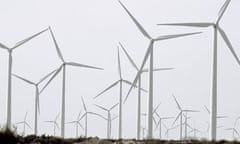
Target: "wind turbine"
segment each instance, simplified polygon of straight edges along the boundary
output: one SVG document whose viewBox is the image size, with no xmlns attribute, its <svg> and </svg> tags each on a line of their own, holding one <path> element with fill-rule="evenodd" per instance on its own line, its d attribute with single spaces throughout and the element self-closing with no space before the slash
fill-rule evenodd
<svg viewBox="0 0 240 144">
<path fill-rule="evenodd" d="M 159 25 L 178 26 L 197 27 L 204 28 L 209 27 L 213 27 L 214 39 L 213 44 L 213 48 L 212 67 L 212 77 L 211 86 L 212 84 L 211 93 L 211 111 L 212 111 L 210 119 L 211 123 L 211 130 L 209 136 L 211 140 L 216 140 L 217 132 L 216 133 L 217 121 L 217 61 L 218 63 L 217 56 L 217 51 L 218 47 L 217 44 L 217 40 L 218 32 L 219 32 L 234 57 L 239 65 L 240 65 L 240 61 L 236 54 L 230 41 L 223 29 L 219 26 L 219 23 L 228 6 L 231 1 L 232 0 L 226 0 L 224 4 L 221 8 L 218 13 L 218 16 L 216 22 L 213 23 L 213 22 L 189 23 L 183 23 L 163 24 L 157 24 Z"/>
<path fill-rule="evenodd" d="M 138 97 L 137 112 L 137 139 L 140 139 L 140 131 L 141 119 L 141 115 L 140 117 L 141 113 L 141 75 L 144 73 L 149 72 L 148 69 L 143 69 L 140 74 L 138 81 Z M 119 42 L 119 44 L 123 50 L 128 59 L 132 65 L 136 70 L 137 71 L 139 71 L 139 66 L 138 68 L 136 64 L 126 50 L 123 45 Z M 153 69 L 154 73 L 156 71 L 158 71 L 172 70 L 174 68 L 156 68 L 158 69 Z M 125 103 L 128 97 L 128 96 L 124 99 L 124 103 Z"/>
<path fill-rule="evenodd" d="M 79 137 L 78 132 L 78 126 L 79 126 L 83 129 L 84 129 L 81 123 L 80 122 L 81 112 L 79 112 L 79 113 L 76 120 L 74 121 L 69 122 L 66 124 L 75 124 L 76 126 L 76 138 Z"/>
<path fill-rule="evenodd" d="M 54 131 L 54 137 L 56 132 L 56 126 L 59 130 L 60 129 L 58 123 L 57 124 L 57 120 L 59 117 L 60 113 L 58 113 L 58 114 L 53 121 L 45 121 L 45 122 L 54 124 L 53 125 L 54 130 L 53 128 Z"/>
<path fill-rule="evenodd" d="M 172 130 L 180 126 L 178 125 L 177 125 L 173 127 L 168 127 L 163 123 L 162 123 L 166 130 L 165 135 L 165 136 L 167 139 L 168 141 L 169 137 L 169 133 L 171 129 Z"/>
<path fill-rule="evenodd" d="M 120 104 L 118 103 L 112 106 L 112 107 L 108 109 L 102 106 L 95 104 L 95 106 L 107 112 L 107 116 L 108 114 L 107 118 L 101 117 L 106 120 L 107 120 L 107 138 L 110 139 L 111 135 L 111 122 L 113 119 L 111 117 L 111 110 L 112 110 L 117 106 Z"/>
<path fill-rule="evenodd" d="M 122 86 L 124 82 L 126 84 L 132 86 L 132 83 L 129 81 L 122 78 L 121 62 L 120 62 L 119 47 L 118 49 L 118 68 L 119 80 L 115 81 L 115 82 L 105 89 L 96 96 L 93 98 L 95 99 L 100 96 L 104 93 L 112 88 L 118 84 L 119 84 L 120 93 L 119 96 L 119 128 L 118 137 L 119 139 L 122 138 L 122 103 L 123 105 L 122 96 Z M 146 90 L 139 88 L 144 91 Z M 133 86 L 137 87 L 136 85 Z"/>
<path fill-rule="evenodd" d="M 51 72 L 46 75 L 37 82 L 34 82 L 20 76 L 15 74 L 11 74 L 15 77 L 29 84 L 34 86 L 35 90 L 35 112 L 34 121 L 35 119 L 34 128 L 34 134 L 37 135 L 38 125 L 38 115 L 37 113 L 41 114 L 40 113 L 40 107 L 39 96 L 40 94 L 39 89 L 39 85 L 50 76 L 55 72 L 58 70 L 55 70 Z"/>
<path fill-rule="evenodd" d="M 175 96 L 173 94 L 173 97 L 177 105 L 179 111 L 180 111 L 175 120 L 173 123 L 173 126 L 178 119 L 180 116 L 180 140 L 182 140 L 182 122 L 183 124 L 182 120 L 183 122 L 183 117 L 182 117 L 184 112 L 199 112 L 199 111 L 184 109 L 182 109 L 182 108 L 178 102 Z"/>
<path fill-rule="evenodd" d="M 156 112 L 154 113 L 157 115 L 158 119 L 156 130 L 159 124 L 159 139 L 162 139 L 162 121 L 165 120 L 171 119 L 175 117 L 162 117 Z"/>
<path fill-rule="evenodd" d="M 170 39 L 186 36 L 197 34 L 199 34 L 199 32 L 195 33 L 187 33 L 183 34 L 171 35 L 160 36 L 156 38 L 151 37 L 142 26 L 128 10 L 123 4 L 120 0 L 119 1 L 120 5 L 122 6 L 127 13 L 129 17 L 130 17 L 137 27 L 146 38 L 150 41 L 149 44 L 148 48 L 146 52 L 141 66 L 133 82 L 133 84 L 135 84 L 140 76 L 141 73 L 146 62 L 148 57 L 149 57 L 150 61 L 149 70 L 149 90 L 148 111 L 148 133 L 147 137 L 148 139 L 152 139 L 153 129 L 152 119 L 153 103 L 153 47 L 154 43 L 158 41 Z M 129 94 L 134 86 L 132 85 L 128 92 L 127 97 Z"/>
<path fill-rule="evenodd" d="M 26 112 L 24 117 L 24 121 L 22 121 L 15 124 L 19 125 L 17 124 L 23 124 L 23 135 L 25 135 L 25 128 L 26 126 L 32 130 L 31 126 L 26 122 L 27 114 L 27 112 Z"/>
<path fill-rule="evenodd" d="M 8 54 L 8 84 L 7 105 L 7 120 L 6 124 L 9 129 L 11 128 L 11 117 L 12 105 L 11 107 L 12 99 L 12 74 L 11 76 L 12 72 L 12 66 L 13 60 L 12 55 L 13 51 L 27 42 L 38 36 L 48 30 L 48 28 L 42 31 L 35 34 L 16 43 L 13 47 L 9 47 L 1 43 L 0 44 L 0 48 L 5 49 L 3 50 L 7 50 Z"/>
<path fill-rule="evenodd" d="M 50 32 L 56 48 L 57 53 L 59 57 L 62 62 L 62 64 L 60 68 L 61 68 L 63 73 L 62 86 L 62 105 L 61 122 L 61 136 L 64 137 L 65 129 L 65 90 L 66 74 L 66 66 L 69 66 L 80 67 L 94 69 L 102 70 L 104 69 L 92 66 L 81 64 L 73 62 L 68 62 L 64 60 L 66 59 L 64 59 L 57 42 L 55 38 L 54 34 L 50 26 L 49 28 Z"/>
<path fill-rule="evenodd" d="M 85 103 L 83 97 L 81 97 L 82 102 L 84 109 L 85 113 L 83 114 L 79 120 L 80 122 L 85 116 L 85 137 L 87 137 L 87 133 L 88 121 L 88 114 L 95 115 L 101 117 L 103 117 L 101 115 L 93 112 L 88 111 Z"/>
</svg>

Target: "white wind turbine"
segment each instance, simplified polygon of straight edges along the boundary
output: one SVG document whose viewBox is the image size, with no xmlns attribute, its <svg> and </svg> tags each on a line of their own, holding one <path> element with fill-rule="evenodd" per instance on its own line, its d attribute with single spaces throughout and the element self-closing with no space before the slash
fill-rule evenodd
<svg viewBox="0 0 240 144">
<path fill-rule="evenodd" d="M 85 103 L 83 97 L 81 97 L 82 102 L 84 109 L 85 113 L 83 114 L 79 120 L 80 122 L 85 116 L 85 137 L 87 137 L 87 134 L 88 130 L 87 132 L 88 128 L 87 130 L 88 126 L 88 115 L 91 114 L 89 115 L 93 115 L 97 116 L 102 117 L 101 115 L 93 112 L 88 111 Z"/>
<path fill-rule="evenodd" d="M 208 23 L 210 22 L 192 23 L 183 23 L 163 24 L 157 24 L 160 25 L 179 26 L 196 27 L 206 28 L 207 27 L 213 27 L 214 39 L 213 44 L 213 48 L 212 67 L 212 77 L 211 86 L 212 84 L 211 91 L 211 111 L 212 111 L 210 119 L 211 123 L 211 130 L 209 136 L 211 140 L 216 140 L 217 132 L 216 133 L 217 123 L 217 61 L 218 63 L 217 56 L 217 48 L 218 48 L 217 44 L 217 40 L 218 32 L 219 32 L 231 52 L 239 65 L 240 65 L 240 61 L 235 51 L 234 50 L 232 45 L 226 34 L 223 30 L 219 25 L 219 23 L 228 6 L 231 1 L 232 0 L 226 0 L 226 1 L 219 11 L 218 14 L 218 16 L 216 22 Z"/>
<path fill-rule="evenodd" d="M 149 71 L 149 86 L 148 109 L 148 133 L 147 137 L 148 139 L 152 139 L 153 129 L 152 119 L 153 103 L 153 47 L 154 43 L 158 41 L 170 39 L 186 36 L 197 34 L 201 33 L 202 32 L 192 33 L 187 33 L 183 34 L 171 35 L 160 36 L 156 38 L 151 37 L 142 26 L 134 17 L 128 10 L 121 2 L 120 0 L 119 1 L 119 2 L 124 9 L 135 24 L 144 36 L 145 37 L 149 40 L 150 40 L 148 48 L 146 52 L 141 66 L 133 82 L 133 84 L 135 84 L 140 76 L 142 72 L 144 66 L 149 56 L 150 60 Z M 134 86 L 132 85 L 127 95 L 129 95 Z"/>
<path fill-rule="evenodd" d="M 121 62 L 120 62 L 119 47 L 118 49 L 118 68 L 119 80 L 118 80 L 105 89 L 100 93 L 96 96 L 93 98 L 95 99 L 100 96 L 104 93 L 118 84 L 119 84 L 120 91 L 119 98 L 119 125 L 118 138 L 122 138 L 122 103 L 123 105 L 122 96 L 122 86 L 124 82 L 126 84 L 132 86 L 132 83 L 129 81 L 122 78 Z M 133 86 L 137 87 L 136 85 Z M 141 90 L 145 91 L 142 89 L 141 89 Z"/>
<path fill-rule="evenodd" d="M 49 28 L 50 32 L 56 48 L 57 53 L 59 57 L 62 62 L 62 64 L 60 68 L 61 69 L 62 69 L 63 76 L 62 81 L 62 105 L 61 122 L 61 136 L 64 137 L 65 131 L 65 91 L 66 75 L 66 66 L 69 66 L 80 67 L 94 69 L 102 70 L 104 69 L 92 66 L 81 64 L 73 62 L 69 62 L 65 61 L 59 47 L 52 30 L 50 26 Z M 58 74 L 60 71 L 57 72 L 57 73 Z M 51 82 L 50 80 L 49 82 Z"/>
<path fill-rule="evenodd" d="M 35 90 L 35 109 L 34 122 L 35 120 L 34 127 L 34 134 L 37 135 L 38 131 L 38 114 L 40 114 L 40 106 L 39 97 L 40 93 L 39 88 L 40 84 L 55 72 L 58 70 L 55 70 L 51 72 L 46 75 L 37 82 L 34 82 L 20 76 L 15 74 L 11 74 L 15 77 L 29 84 L 34 86 Z"/>
<path fill-rule="evenodd" d="M 27 114 L 27 112 L 26 112 L 24 117 L 24 121 L 22 121 L 15 124 L 19 125 L 17 124 L 23 124 L 23 135 L 25 135 L 25 132 L 26 126 L 30 129 L 32 130 L 31 126 L 26 122 Z"/>
<path fill-rule="evenodd" d="M 12 65 L 13 61 L 12 54 L 15 49 L 21 46 L 27 42 L 38 36 L 48 30 L 48 28 L 42 31 L 35 34 L 16 43 L 13 47 L 9 47 L 1 43 L 0 44 L 0 48 L 5 49 L 3 50 L 7 50 L 8 54 L 8 86 L 7 103 L 7 120 L 6 124 L 8 128 L 11 128 L 11 117 L 12 105 L 11 107 L 12 99 L 12 74 L 11 76 L 12 72 Z"/>
<path fill-rule="evenodd" d="M 80 120 L 81 114 L 81 112 L 79 112 L 79 113 L 76 120 L 74 121 L 69 122 L 66 124 L 75 124 L 76 126 L 76 138 L 80 137 L 79 136 L 78 132 L 78 128 L 79 126 L 83 129 L 84 129 L 81 123 L 80 122 L 81 118 Z"/>
<path fill-rule="evenodd" d="M 143 69 L 139 77 L 138 82 L 138 97 L 137 112 L 137 139 L 140 139 L 140 133 L 141 119 L 141 115 L 140 117 L 141 113 L 141 76 L 144 72 L 145 73 L 150 71 L 147 69 Z M 139 69 L 136 64 L 126 50 L 123 45 L 119 42 L 119 44 L 123 50 L 128 59 L 132 65 L 136 70 L 137 71 L 139 71 Z M 159 71 L 171 70 L 174 68 L 156 68 L 158 69 L 153 69 L 154 72 Z M 125 97 L 124 102 L 125 103 L 128 97 L 129 96 Z"/>
<path fill-rule="evenodd" d="M 55 137 L 56 130 L 56 126 L 59 130 L 60 129 L 58 123 L 57 124 L 57 120 L 59 117 L 60 113 L 58 113 L 58 114 L 53 121 L 43 121 L 45 122 L 54 124 L 53 125 L 53 133 Z"/>
<path fill-rule="evenodd" d="M 175 117 L 164 117 L 160 116 L 156 111 L 155 114 L 157 115 L 158 119 L 156 130 L 157 129 L 159 125 L 159 139 L 162 139 L 162 126 L 163 120 L 166 120 L 174 118 Z"/>
<path fill-rule="evenodd" d="M 183 134 L 182 136 L 182 131 L 183 117 L 183 113 L 186 112 L 199 112 L 199 111 L 184 109 L 182 109 L 182 108 L 178 102 L 175 96 L 173 94 L 173 97 L 177 105 L 179 111 L 180 111 L 175 120 L 173 123 L 173 126 L 178 119 L 180 116 L 180 125 L 179 123 L 180 127 L 180 140 L 182 140 L 183 136 L 182 138 Z"/>
<path fill-rule="evenodd" d="M 102 116 L 103 119 L 107 120 L 107 138 L 110 139 L 111 137 L 111 127 L 112 123 L 111 125 L 113 119 L 114 121 L 114 118 L 111 118 L 111 110 L 113 110 L 118 104 L 118 103 L 112 106 L 112 107 L 108 109 L 102 106 L 96 104 L 94 105 L 101 109 L 107 112 L 107 116 L 108 114 L 107 118 L 106 118 Z"/>
</svg>

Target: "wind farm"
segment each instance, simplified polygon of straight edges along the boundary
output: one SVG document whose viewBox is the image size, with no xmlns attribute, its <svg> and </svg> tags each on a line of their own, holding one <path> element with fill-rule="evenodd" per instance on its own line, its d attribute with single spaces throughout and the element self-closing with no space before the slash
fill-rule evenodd
<svg viewBox="0 0 240 144">
<path fill-rule="evenodd" d="M 85 2 L 75 1 L 69 2 L 53 0 L 53 2 L 36 1 L 32 3 L 25 1 L 13 12 L 6 13 L 5 17 L 2 13 L 15 2 L 1 2 L 5 7 L 0 12 L 3 16 L 4 21 L 0 36 L 0 142 L 12 143 L 5 138 L 7 134 L 12 140 L 30 143 L 30 139 L 43 144 L 46 139 L 60 143 L 61 140 L 67 143 L 116 143 L 120 142 L 127 143 L 160 143 L 229 142 L 240 142 L 239 103 L 240 67 L 240 46 L 239 39 L 240 33 L 238 16 L 240 2 L 231 0 L 209 1 L 205 0 L 192 2 L 188 0 L 178 1 L 140 1 L 132 0 L 98 1 L 94 0 Z M 6 16 L 13 17 L 8 22 Z"/>
</svg>

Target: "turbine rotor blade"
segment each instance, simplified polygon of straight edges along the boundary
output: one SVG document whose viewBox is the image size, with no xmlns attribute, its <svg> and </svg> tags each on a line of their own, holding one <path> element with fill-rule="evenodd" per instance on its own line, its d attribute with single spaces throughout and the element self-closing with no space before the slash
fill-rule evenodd
<svg viewBox="0 0 240 144">
<path fill-rule="evenodd" d="M 95 106 L 105 111 L 108 111 L 108 109 L 107 109 L 102 106 L 95 104 L 94 103 Z"/>
<path fill-rule="evenodd" d="M 87 112 L 87 110 L 83 97 L 81 97 L 82 103 L 85 111 Z"/>
<path fill-rule="evenodd" d="M 38 83 L 39 84 L 42 82 L 54 73 L 58 70 L 58 68 L 54 70 L 49 73 L 42 78 L 40 80 Z"/>
<path fill-rule="evenodd" d="M 177 116 L 172 125 L 173 126 L 181 115 L 182 113 L 181 111 Z"/>
<path fill-rule="evenodd" d="M 210 114 L 210 110 L 208 109 L 206 105 L 204 105 L 205 108 L 208 113 L 209 114 Z"/>
<path fill-rule="evenodd" d="M 155 71 L 162 71 L 169 70 L 173 70 L 175 68 L 156 68 L 152 70 Z M 149 72 L 149 69 L 143 69 L 142 72 Z"/>
<path fill-rule="evenodd" d="M 194 27 L 208 27 L 214 25 L 214 23 L 168 23 L 166 24 L 158 24 L 156 25 L 169 26 L 179 26 Z"/>
<path fill-rule="evenodd" d="M 66 62 L 67 65 L 75 66 L 78 67 L 89 68 L 93 69 L 104 70 L 103 68 L 100 68 L 88 65 L 81 64 L 73 62 Z"/>
<path fill-rule="evenodd" d="M 53 80 L 58 74 L 61 70 L 62 69 L 62 65 L 49 80 L 40 91 L 39 94 L 41 94 L 46 88 Z"/>
<path fill-rule="evenodd" d="M 62 54 L 59 47 L 54 35 L 54 34 L 50 26 L 49 28 L 51 35 L 52 38 L 54 42 L 55 47 L 57 51 L 58 57 L 62 60 L 60 61 L 65 62 Z"/>
<path fill-rule="evenodd" d="M 35 83 L 22 77 L 15 74 L 13 74 L 11 75 L 29 84 L 34 85 L 35 85 Z"/>
<path fill-rule="evenodd" d="M 151 37 L 142 26 L 135 18 L 130 12 L 123 4 L 120 0 L 119 1 L 119 2 L 124 9 L 127 13 L 129 16 L 133 21 L 139 30 L 140 30 L 143 35 L 149 39 L 153 39 Z"/>
<path fill-rule="evenodd" d="M 182 109 L 175 96 L 173 94 L 173 97 L 177 105 L 179 110 L 183 110 Z"/>
<path fill-rule="evenodd" d="M 48 30 L 50 29 L 47 28 L 45 29 L 44 30 L 33 35 L 27 38 L 16 43 L 14 47 L 13 46 L 12 50 L 20 46 L 29 41 L 43 33 Z"/>
<path fill-rule="evenodd" d="M 240 61 L 235 51 L 234 50 L 232 45 L 225 32 L 219 27 L 218 28 L 218 29 L 221 35 L 228 47 L 234 57 L 239 65 L 240 65 Z"/>
<path fill-rule="evenodd" d="M 111 85 L 104 90 L 96 96 L 93 98 L 95 99 L 107 91 L 113 87 L 118 84 L 119 81 L 117 81 Z"/>
<path fill-rule="evenodd" d="M 180 38 L 178 37 L 183 37 L 187 36 L 194 35 L 202 33 L 203 32 L 196 32 L 192 33 L 186 33 L 182 34 L 170 35 L 160 36 L 153 40 L 157 41 L 171 39 Z"/>
<path fill-rule="evenodd" d="M 119 105 L 119 103 L 118 103 L 114 105 L 108 110 L 110 111 L 115 108 L 115 107 Z"/>
<path fill-rule="evenodd" d="M 127 57 L 130 62 L 134 68 L 138 71 L 139 70 L 137 66 L 134 62 L 133 60 L 125 49 L 123 45 L 119 42 L 119 44 L 123 50 Z"/>
<path fill-rule="evenodd" d="M 217 22 L 218 24 L 221 19 L 227 8 L 231 1 L 232 0 L 226 0 L 225 2 L 218 13 L 218 17 Z"/>
<path fill-rule="evenodd" d="M 0 44 L 0 48 L 2 48 L 8 50 L 10 49 L 5 45 L 1 43 Z"/>
</svg>

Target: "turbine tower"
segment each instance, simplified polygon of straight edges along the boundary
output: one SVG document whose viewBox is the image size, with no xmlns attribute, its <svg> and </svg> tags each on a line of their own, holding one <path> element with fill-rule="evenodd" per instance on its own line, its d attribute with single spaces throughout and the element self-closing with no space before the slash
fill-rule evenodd
<svg viewBox="0 0 240 144">
<path fill-rule="evenodd" d="M 61 64 L 60 69 L 62 69 L 62 77 L 63 75 L 62 82 L 62 105 L 61 122 L 61 136 L 64 137 L 65 133 L 65 94 L 66 72 L 66 66 L 70 66 L 86 68 L 102 70 L 104 69 L 92 66 L 86 65 L 85 65 L 73 62 L 66 62 L 65 59 L 64 59 L 57 42 L 55 38 L 54 34 L 50 26 L 49 28 L 50 32 L 55 45 L 56 50 L 59 57 L 62 62 L 62 66 Z M 50 80 L 49 82 L 51 82 Z"/>
<path fill-rule="evenodd" d="M 40 105 L 39 98 L 40 94 L 39 89 L 39 85 L 50 76 L 55 72 L 58 70 L 55 70 L 46 75 L 41 79 L 37 82 L 34 82 L 20 76 L 15 74 L 11 74 L 15 77 L 29 84 L 34 86 L 35 88 L 35 111 L 34 122 L 35 120 L 34 127 L 34 134 L 37 135 L 38 133 L 38 114 L 40 114 Z"/>
<path fill-rule="evenodd" d="M 134 85 L 137 81 L 141 73 L 146 62 L 148 57 L 149 57 L 150 61 L 149 70 L 149 88 L 148 93 L 149 91 L 148 104 L 148 129 L 147 127 L 148 132 L 147 137 L 148 139 L 152 139 L 153 137 L 153 121 L 152 117 L 153 107 L 153 47 L 154 43 L 158 41 L 170 39 L 186 36 L 197 34 L 199 34 L 199 32 L 195 33 L 190 33 L 174 35 L 168 35 L 162 36 L 155 38 L 151 37 L 142 26 L 134 17 L 123 4 L 120 0 L 119 1 L 120 5 L 122 6 L 127 13 L 129 17 L 130 17 L 137 27 L 146 38 L 150 41 L 149 44 L 148 48 L 146 52 L 141 66 L 133 82 Z M 130 93 L 134 86 L 132 85 L 127 95 Z"/>
<path fill-rule="evenodd" d="M 219 24 L 227 8 L 231 1 L 232 0 L 226 0 L 224 4 L 221 8 L 218 13 L 218 16 L 216 22 L 212 23 L 205 22 L 197 23 L 182 23 L 162 24 L 157 24 L 159 25 L 178 26 L 197 27 L 204 28 L 208 27 L 212 27 L 213 29 L 214 40 L 213 41 L 213 48 L 212 67 L 212 72 L 211 91 L 211 109 L 210 124 L 211 122 L 209 137 L 210 140 L 216 140 L 217 134 L 217 66 L 218 62 L 217 57 L 217 52 L 218 48 L 217 43 L 218 32 L 219 32 L 234 57 L 239 65 L 240 65 L 240 61 L 238 57 L 237 56 L 236 52 L 235 52 L 231 43 L 223 29 L 221 28 Z"/>
<path fill-rule="evenodd" d="M 144 73 L 146 73 L 150 71 L 147 69 L 143 69 L 139 77 L 138 82 L 138 97 L 137 112 L 137 139 L 140 139 L 141 123 L 141 75 Z M 132 65 L 136 70 L 137 71 L 139 71 L 139 69 L 136 64 L 126 50 L 123 45 L 119 42 L 119 44 L 123 50 L 128 59 Z M 155 72 L 158 71 L 172 70 L 174 68 L 157 68 L 152 70 Z M 125 103 L 128 97 L 129 96 L 125 97 L 124 102 Z"/>
<path fill-rule="evenodd" d="M 7 100 L 7 120 L 6 124 L 9 129 L 11 128 L 11 117 L 12 105 L 11 107 L 12 99 L 12 65 L 13 61 L 12 54 L 15 49 L 21 46 L 27 42 L 38 36 L 48 30 L 48 28 L 42 31 L 35 34 L 16 43 L 13 47 L 9 47 L 1 43 L 0 44 L 0 48 L 5 49 L 3 50 L 7 50 L 8 54 L 8 83 Z"/>
</svg>

